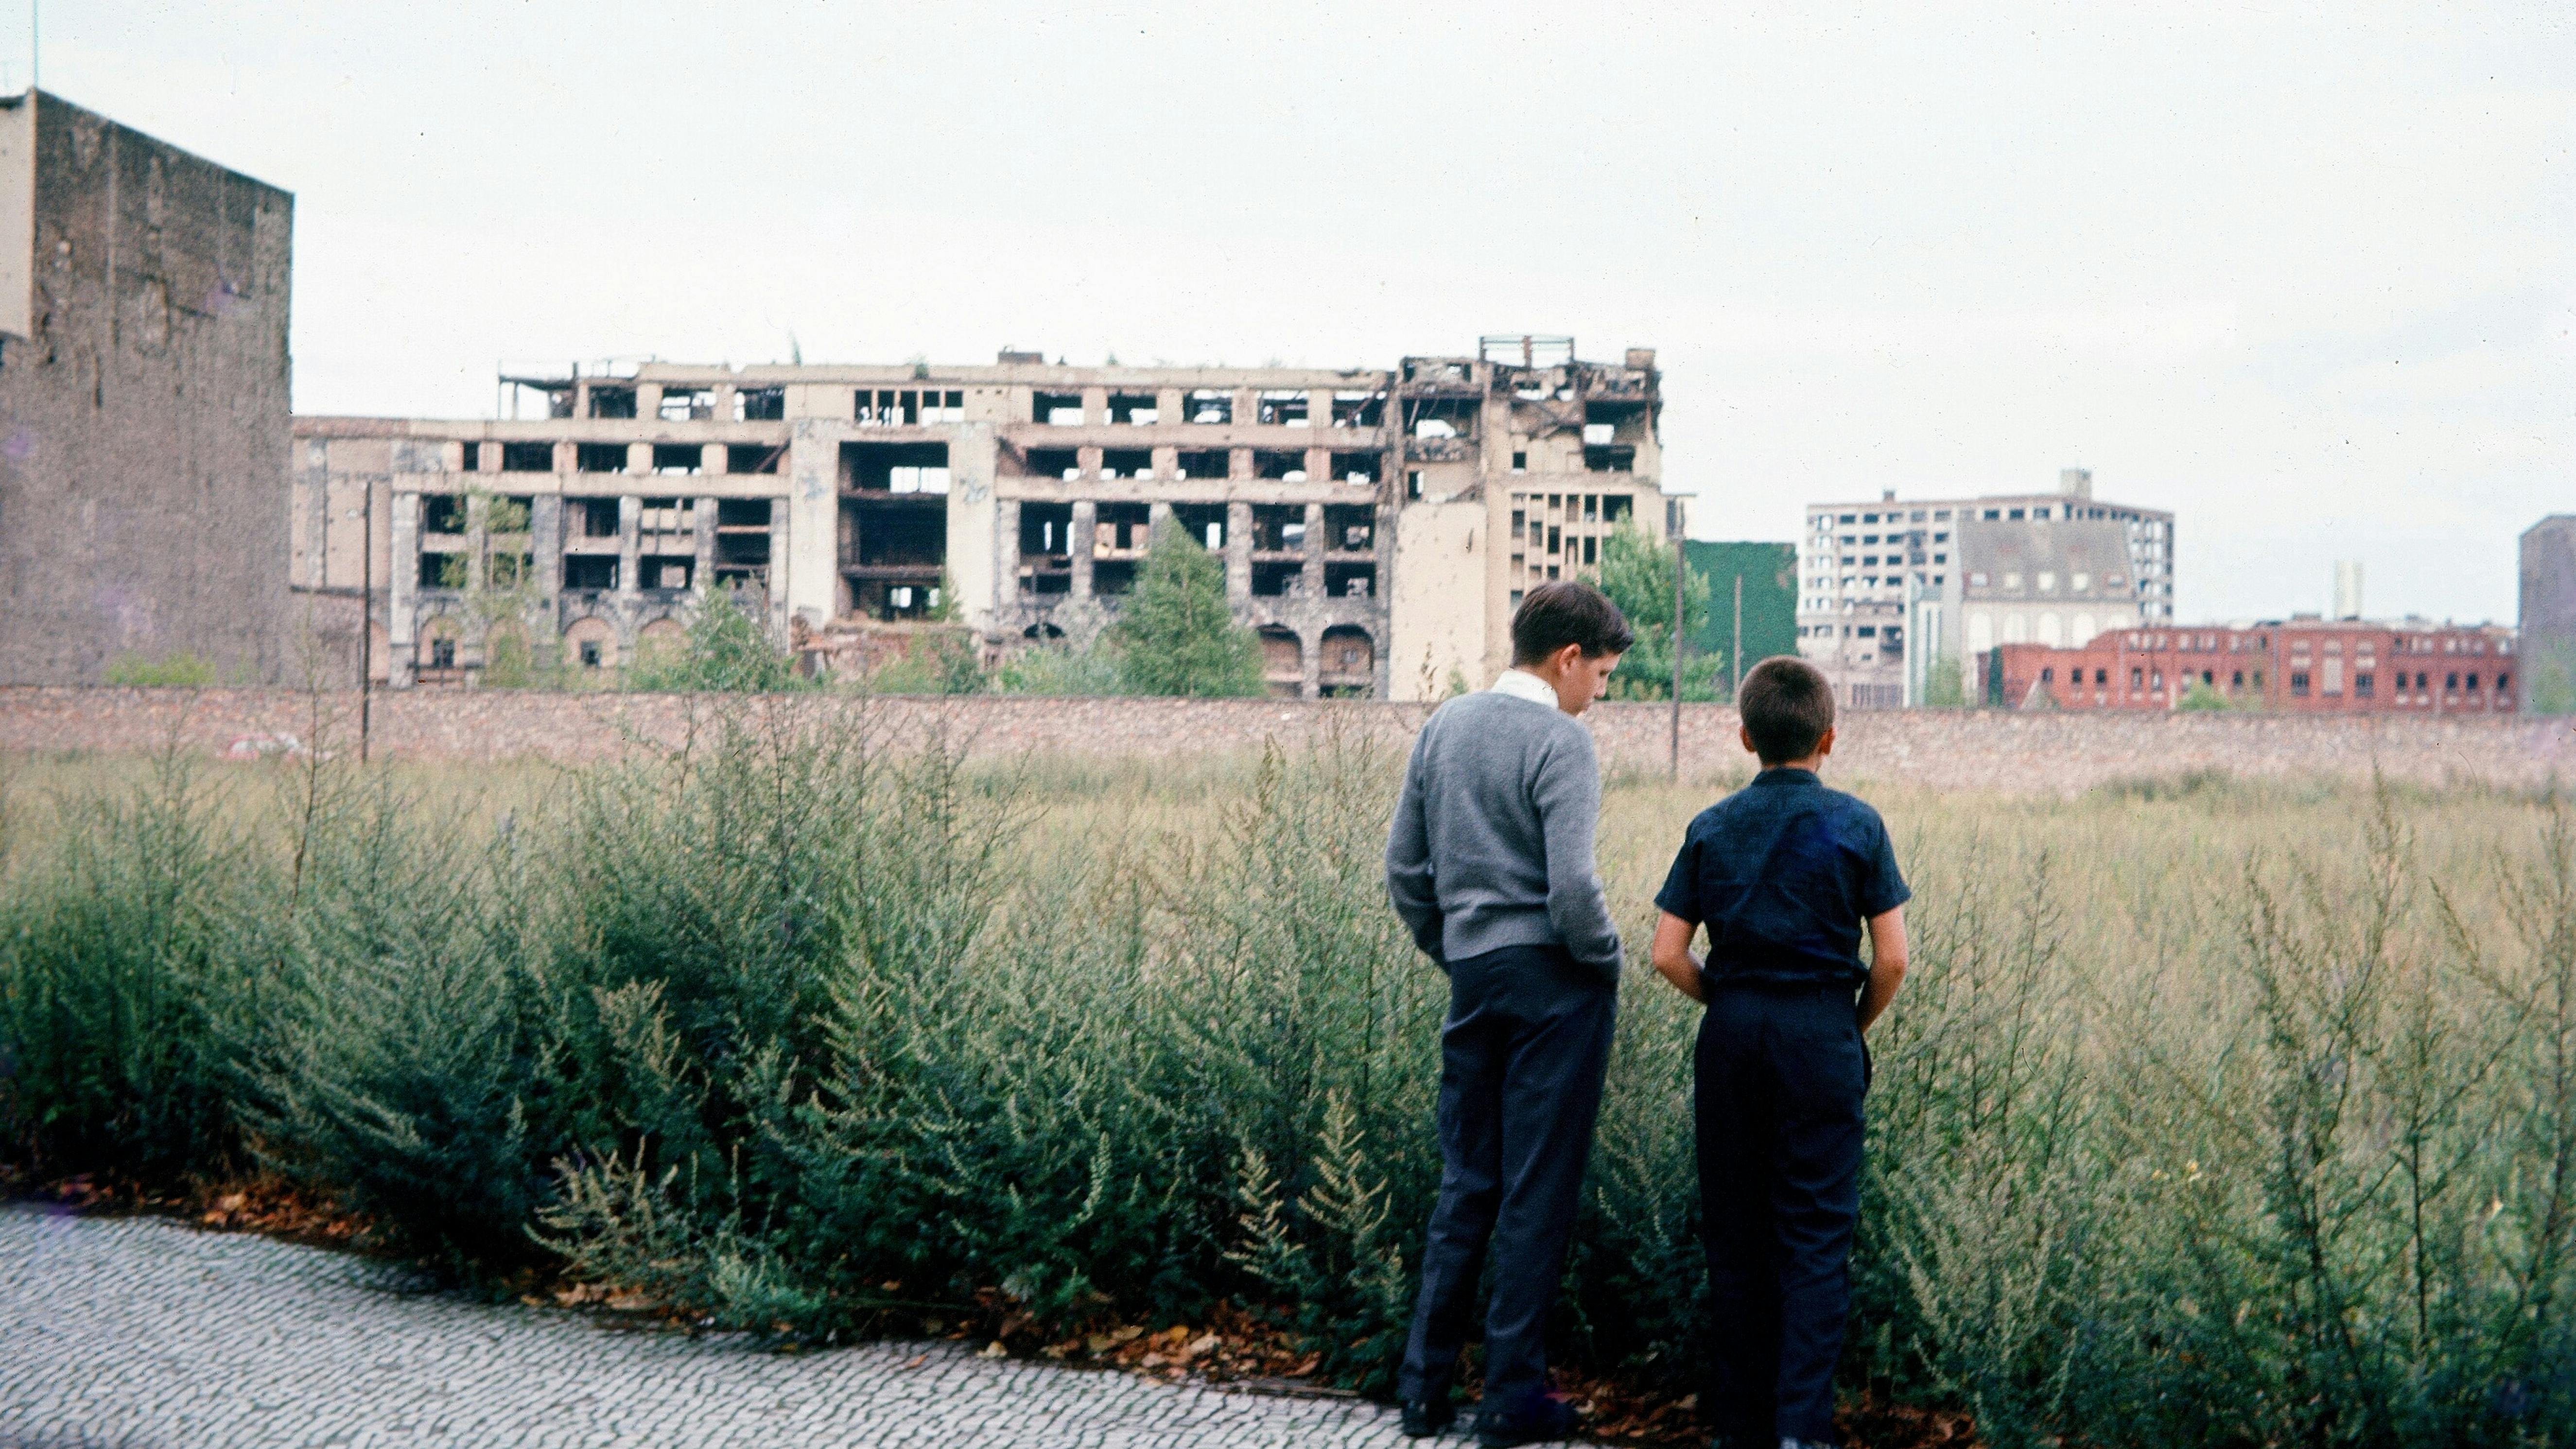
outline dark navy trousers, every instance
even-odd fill
[[[1444,1172],[1424,1251],[1421,1289],[1398,1387],[1407,1400],[1436,1399],[1448,1393],[1473,1316],[1474,1299],[1490,1245],[1495,1280],[1485,1318],[1484,1403],[1515,1413],[1547,1393],[1544,1335],[1559,1283],[1600,1102],[1616,1016],[1616,988],[1560,947],[1509,947],[1448,963],[1452,1002],[1442,1033],[1443,1066],[1437,1116]]]
[[[1783,991],[1719,986],[1712,988],[1696,1047],[1694,1109],[1716,1356],[1712,1403],[1718,1428],[1742,1442],[1771,1445],[1784,1438],[1834,1443],[1833,1386],[1849,1305],[1848,1261],[1857,1213],[1869,1068],[1850,991],[1834,989]]]

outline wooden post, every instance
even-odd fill
[[[1739,571],[1734,577],[1733,585],[1732,626],[1733,631],[1730,658],[1730,680],[1729,701],[1731,705],[1736,703],[1742,676],[1741,612],[1742,596],[1742,577]]]
[[[1672,691],[1670,720],[1669,769],[1671,779],[1678,781],[1679,747],[1683,669],[1685,582],[1686,552],[1680,528],[1671,529],[1675,553],[1674,594],[1675,617],[1672,623]]]
[[[371,743],[372,616],[373,611],[372,530],[374,482],[369,478],[363,482],[364,494],[361,548],[362,556],[360,684],[361,719],[359,760],[362,765],[368,763]],[[325,470],[324,491],[327,500],[328,478]],[[327,547],[325,554],[327,572]]]

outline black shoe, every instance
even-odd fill
[[[1402,1433],[1409,1438],[1426,1438],[1438,1435],[1456,1420],[1456,1408],[1444,1393],[1439,1398],[1405,1401],[1402,1405]]]
[[[1519,1413],[1509,1413],[1492,1410],[1480,1413],[1477,1428],[1477,1442],[1488,1449],[1555,1442],[1570,1439],[1577,1428],[1579,1417],[1570,1405],[1552,1398],[1542,1397],[1529,1402]]]

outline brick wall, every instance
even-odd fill
[[[1836,755],[1836,773],[1853,780],[1914,779],[1937,788],[2068,794],[2110,779],[2214,769],[2250,776],[2367,776],[2375,761],[2390,777],[2429,785],[2464,779],[2518,787],[2576,777],[2576,719],[2520,717],[2388,719],[2209,714],[2132,716],[1978,711],[1847,715]],[[904,739],[941,726],[985,754],[1036,752],[1146,756],[1256,749],[1267,739],[1293,745],[1333,726],[1407,737],[1424,712],[1421,706],[1333,701],[985,698],[876,700],[417,690],[375,696],[372,747],[382,756],[475,761],[535,755],[569,761],[612,757],[640,741],[671,745],[719,714],[771,708],[830,718]],[[176,742],[217,754],[242,741],[278,734],[345,747],[354,739],[356,697],[263,690],[154,690],[0,686],[0,750],[137,752]],[[1606,703],[1587,715],[1608,769],[1661,772],[1666,758],[1669,706]],[[1732,710],[1695,704],[1683,708],[1683,765],[1693,775],[1743,766]]]

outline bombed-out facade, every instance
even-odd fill
[[[573,367],[504,377],[514,416],[488,422],[312,417],[295,422],[295,586],[371,589],[377,605],[377,675],[395,685],[470,681],[505,656],[605,672],[682,633],[689,613],[714,590],[743,590],[782,640],[843,668],[911,631],[964,625],[995,650],[1041,640],[1088,644],[1116,617],[1159,530],[1180,530],[1221,558],[1234,614],[1261,636],[1269,685],[1279,694],[1435,698],[1464,677],[1481,683],[1508,660],[1508,614],[1532,582],[1591,573],[1605,535],[1628,519],[1661,536],[1660,389],[1652,351],[1631,350],[1617,366],[1576,360],[1570,338],[1487,338],[1474,355],[1405,358],[1395,369],[1073,367],[1010,351],[990,365]],[[376,519],[369,550],[357,547],[364,517]]]

